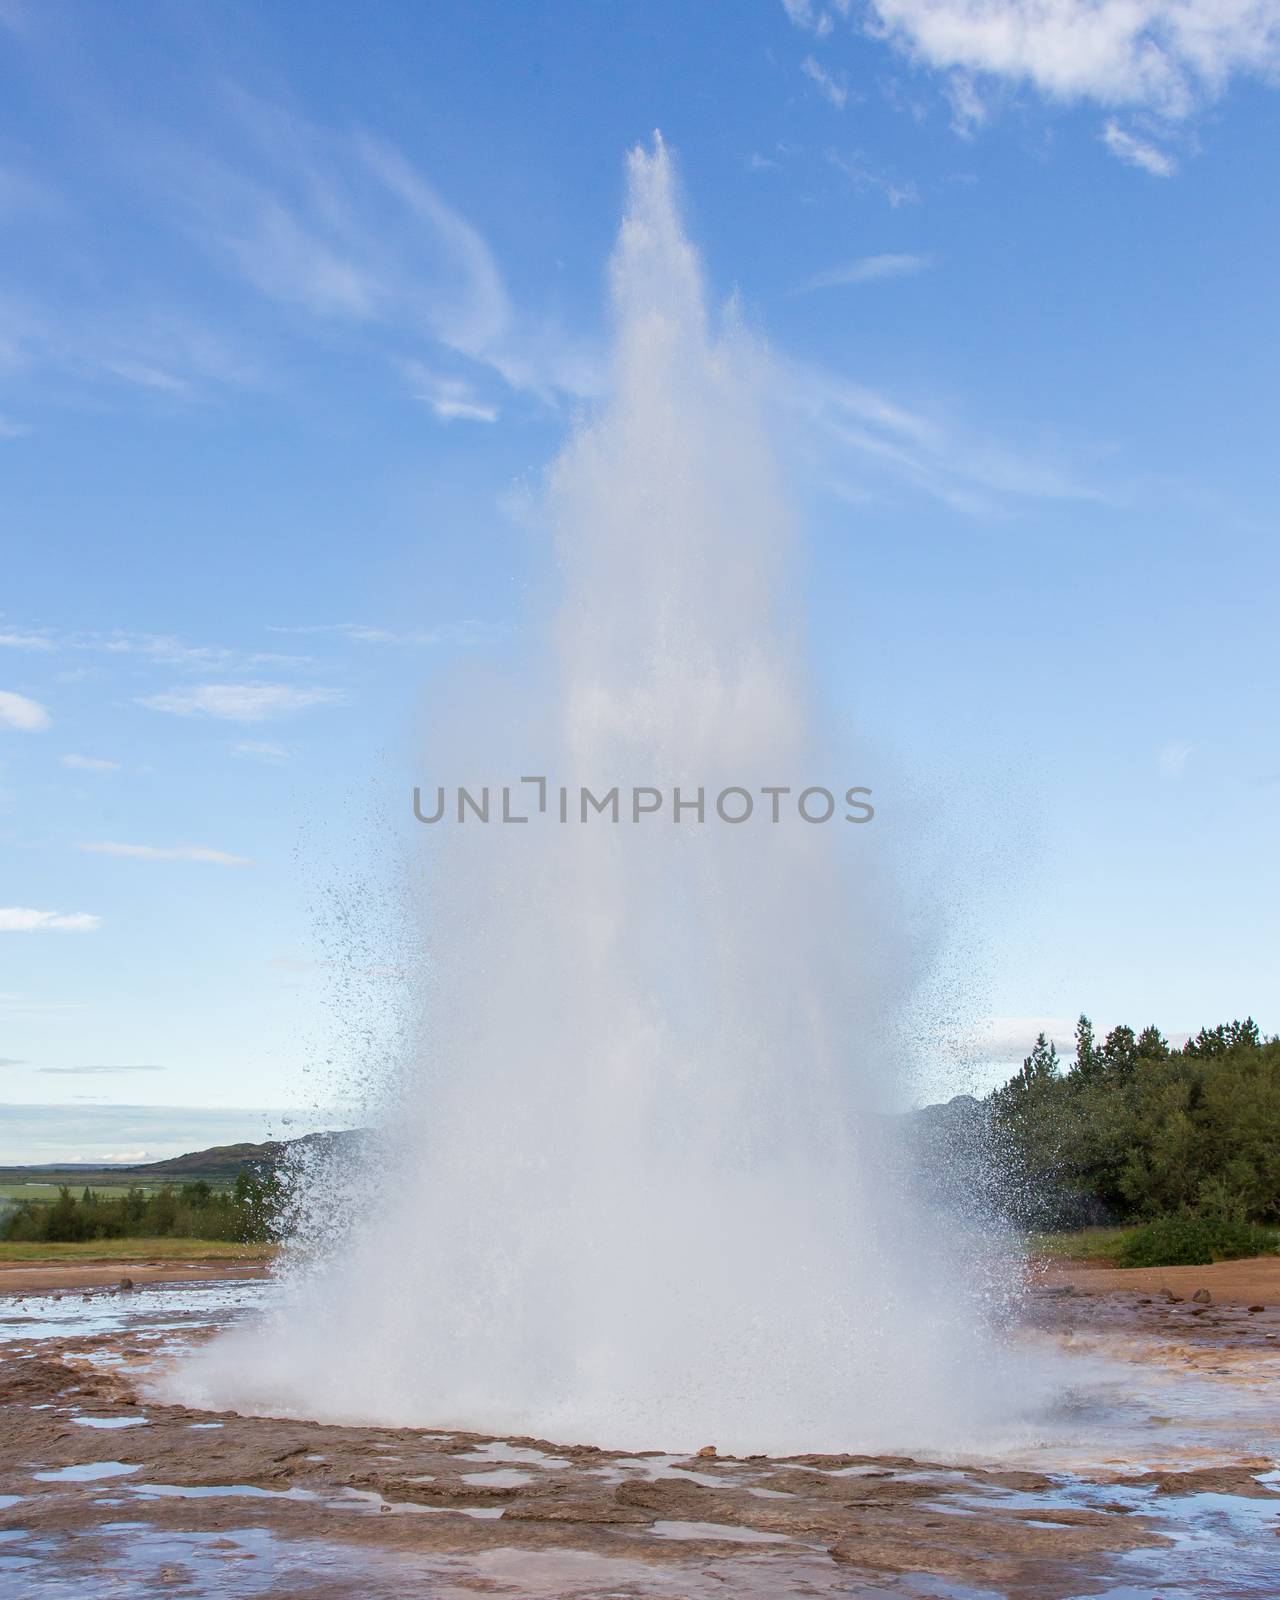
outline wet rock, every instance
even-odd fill
[[[1248,1314],[1256,1314],[1264,1312],[1266,1308],[1263,1304],[1252,1304],[1247,1309]]]
[[[134,1280],[127,1276],[118,1281],[117,1291],[121,1293],[132,1292],[135,1287]]]
[[[649,1525],[655,1516],[644,1509],[593,1498],[551,1498],[519,1501],[505,1509],[500,1520],[535,1522]]]
[[[1207,1288],[1201,1287],[1195,1291],[1191,1297],[1192,1301],[1199,1304],[1208,1304],[1212,1303],[1212,1297],[1211,1293]]]
[[[702,1447],[696,1452],[697,1458],[706,1459],[714,1459],[717,1455],[717,1447],[713,1445],[707,1445]]]

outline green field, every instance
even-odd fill
[[[96,1191],[112,1189],[125,1189],[133,1187],[147,1195],[158,1193],[165,1185],[154,1181],[126,1183],[104,1181],[101,1174],[74,1177],[62,1174],[47,1182],[30,1180],[11,1182],[0,1179],[0,1201],[51,1203],[57,1199],[60,1187],[66,1185],[78,1196],[86,1186]]]
[[[1138,1232],[1138,1226],[1096,1227],[1073,1231],[1030,1234],[1026,1243],[1032,1255],[1054,1260],[1091,1262],[1103,1264],[1114,1260],[1123,1243]]]
[[[243,1244],[234,1242],[172,1237],[157,1238],[131,1238],[65,1243],[0,1241],[0,1263],[114,1262],[167,1261],[270,1260],[278,1247],[268,1244]]]
[[[135,1188],[148,1195],[157,1193],[165,1187],[180,1188],[182,1183],[203,1180],[216,1190],[230,1189],[234,1183],[234,1176],[193,1171],[174,1175],[145,1175],[117,1170],[91,1171],[70,1169],[33,1172],[29,1169],[0,1169],[0,1200],[29,1201],[56,1200],[59,1188],[66,1185],[77,1197],[86,1187],[96,1191],[110,1191]]]

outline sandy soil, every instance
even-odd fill
[[[249,1260],[104,1260],[79,1259],[53,1262],[0,1262],[0,1295],[39,1292],[43,1293],[117,1287],[126,1279],[133,1285],[266,1277],[270,1262]]]
[[[1092,1295],[1118,1292],[1172,1294],[1189,1301],[1197,1291],[1206,1290],[1215,1302],[1236,1305],[1280,1306],[1280,1254],[1192,1267],[1118,1268],[1083,1262],[1056,1261],[1041,1268],[1043,1284],[1053,1286],[1071,1285],[1077,1293]]]

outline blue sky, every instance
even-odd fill
[[[511,655],[548,575],[538,487],[574,418],[600,394],[607,327],[604,278],[629,148],[659,127],[675,154],[710,284],[768,343],[772,425],[805,529],[811,642],[827,714],[884,758],[935,851],[948,856],[949,959],[986,1023],[941,1055],[1008,1063],[1041,1025],[1063,1036],[1076,1012],[1181,1032],[1250,1010],[1277,1028],[1276,451],[1280,6],[1269,0],[1032,5],[1029,0],[876,0],[876,4],[616,5],[78,4],[0,0],[0,1096],[12,1106],[0,1159],[149,1154],[326,1119],[336,1083],[394,1047],[397,1007],[387,970],[388,822],[431,689],[463,654]]]

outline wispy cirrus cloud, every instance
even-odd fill
[[[87,932],[99,930],[103,920],[97,915],[86,913],[65,913],[21,907],[0,907],[0,932]]]
[[[917,275],[932,266],[933,258],[928,255],[905,253],[886,253],[861,257],[844,265],[826,270],[811,277],[803,287],[808,290],[858,285],[883,280]]]
[[[403,364],[413,397],[426,405],[440,421],[448,422],[458,420],[491,423],[497,420],[499,413],[497,405],[479,399],[473,386],[464,380],[435,373],[418,361],[408,361]]]
[[[1124,162],[1159,177],[1171,177],[1177,172],[1177,164],[1174,158],[1156,145],[1125,130],[1114,119],[1108,121],[1101,136],[1103,142],[1111,152]]]
[[[41,1067],[36,1069],[40,1074],[66,1076],[90,1076],[164,1072],[168,1068],[157,1064],[92,1064],[81,1066],[57,1066]]]
[[[1041,500],[1078,501],[1109,505],[1116,497],[1082,477],[1070,464],[1047,452],[1022,449],[977,435],[949,420],[903,404],[856,381],[812,365],[778,363],[773,391],[783,407],[804,422],[802,448],[816,478],[838,497],[856,504],[919,493],[968,516],[1002,516],[1020,504]]]
[[[849,89],[842,77],[833,76],[811,54],[801,61],[801,71],[814,83],[822,97],[838,110],[844,110],[849,100]]]
[[[11,628],[0,633],[0,648],[42,653],[98,654],[107,656],[133,658],[143,662],[193,671],[259,671],[265,668],[301,668],[313,665],[308,657],[224,646],[192,643],[178,635],[121,629],[103,630],[59,630],[51,628]]]
[[[25,732],[43,731],[52,725],[52,719],[46,708],[35,700],[16,692],[0,690],[0,727]]]
[[[288,747],[273,741],[259,740],[243,740],[230,746],[232,756],[259,762],[271,766],[286,765],[293,758],[293,751]]]
[[[310,708],[343,704],[347,697],[341,690],[317,686],[309,687],[267,682],[212,683],[174,689],[165,693],[139,697],[138,703],[150,709],[174,715],[248,723],[261,722],[287,716]]]
[[[273,626],[270,631],[298,635],[330,635],[369,645],[412,647],[431,647],[450,645],[468,647],[486,644],[507,630],[502,626],[471,619],[462,619],[428,628],[395,629],[373,624],[346,622]]]
[[[53,305],[28,295],[0,294],[0,364],[14,375],[49,370],[85,386],[131,389],[171,401],[194,402],[220,389],[255,386],[262,381],[257,366],[220,332],[215,331],[193,312],[124,303]]]
[[[1194,744],[1183,740],[1174,740],[1161,747],[1157,755],[1157,764],[1160,775],[1168,779],[1178,779],[1184,775],[1189,761],[1196,748]]]
[[[249,858],[201,846],[184,846],[162,847],[148,845],[105,841],[78,844],[77,848],[86,852],[147,861],[188,861],[215,865],[240,867],[253,865]]]
[[[100,772],[116,771],[120,769],[121,763],[110,759],[91,757],[75,754],[65,754],[59,757],[60,764],[66,768],[73,770]]]
[[[138,167],[146,182],[164,189],[174,218],[222,268],[257,293],[330,330],[345,326],[382,334],[391,364],[402,367],[407,353],[433,344],[473,364],[476,382],[488,378],[490,393],[479,393],[463,379],[465,394],[435,393],[441,416],[485,420],[508,392],[529,392],[546,401],[596,392],[600,383],[600,357],[554,323],[516,309],[495,255],[481,231],[391,142],[364,129],[334,132],[286,108],[235,90],[225,96],[220,136],[199,147],[152,134],[139,149]]]

